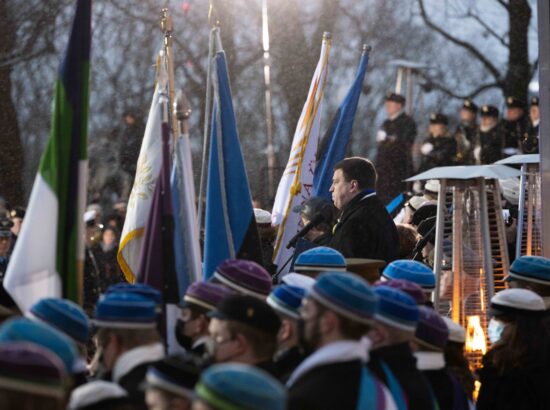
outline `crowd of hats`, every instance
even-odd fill
[[[448,343],[465,344],[466,330],[449,318],[444,318],[425,304],[435,288],[435,275],[425,264],[409,260],[396,260],[385,267],[378,282],[372,285],[359,276],[346,270],[346,260],[336,250],[320,247],[305,252],[296,260],[305,271],[310,268],[319,272],[315,279],[295,272],[285,275],[279,285],[273,287],[269,275],[261,266],[245,260],[227,260],[218,267],[211,281],[194,283],[187,290],[180,304],[182,308],[196,306],[207,310],[210,317],[242,323],[275,336],[284,317],[298,320],[305,297],[348,320],[364,324],[376,323],[410,333],[418,345],[434,351],[442,351]],[[63,397],[70,378],[86,370],[76,346],[89,342],[91,326],[127,329],[148,329],[156,326],[162,298],[158,291],[146,285],[119,284],[109,288],[97,304],[94,317],[91,322],[79,306],[67,300],[51,298],[42,299],[32,307],[26,317],[11,319],[0,326],[0,386],[9,386],[24,392],[36,392],[53,397]],[[213,365],[201,373],[191,357],[167,357],[149,366],[144,387],[160,389],[176,395],[192,396],[217,408],[270,409],[285,409],[286,391],[281,384],[263,370],[242,364]],[[547,310],[543,298],[528,289],[508,289],[496,293],[491,300],[491,313],[496,316],[537,315]],[[75,409],[99,403],[123,401],[126,396],[125,390],[112,383],[94,381],[76,388],[70,397],[69,408]],[[512,265],[506,281],[520,281],[550,285],[550,260],[540,257],[519,257]]]

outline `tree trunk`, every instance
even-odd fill
[[[509,11],[509,51],[508,68],[505,80],[504,90],[505,97],[512,96],[527,102],[528,91],[528,87],[530,80],[530,66],[528,56],[528,30],[531,17],[531,8],[527,0],[510,0],[508,5]]]
[[[8,65],[0,67],[0,195],[4,196],[11,205],[23,205],[23,198],[24,198],[22,181],[23,163],[23,153],[19,129],[16,112],[11,93],[12,89],[11,75],[12,67]],[[5,0],[0,0],[0,19],[3,23],[0,26],[0,55],[8,55],[14,47],[16,39],[16,28],[8,15],[8,7]]]

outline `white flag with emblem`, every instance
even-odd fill
[[[286,249],[287,242],[301,229],[301,221],[298,213],[293,212],[294,208],[309,199],[312,193],[316,154],[319,141],[320,129],[320,118],[322,98],[328,70],[328,60],[331,43],[330,34],[324,33],[320,57],[310,87],[307,99],[298,122],[292,144],[289,159],[279,184],[272,212],[272,224],[278,228],[273,260],[280,270],[293,253],[293,249]],[[287,273],[289,265],[281,272]]]

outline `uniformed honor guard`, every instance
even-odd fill
[[[518,154],[521,148],[521,143],[525,131],[527,127],[527,119],[525,115],[525,102],[513,96],[506,97],[506,106],[505,117],[501,122],[504,135],[504,155],[507,156]]]
[[[539,126],[540,120],[539,101],[539,97],[534,96],[536,97],[532,97],[530,104],[529,116],[526,129],[523,135],[521,143],[521,147],[522,153],[527,154],[535,154],[539,152]]]
[[[429,135],[424,141],[420,149],[421,153],[421,162],[420,171],[424,171],[436,167],[454,165],[457,153],[457,143],[455,139],[449,135],[448,128],[448,117],[440,113],[432,113],[430,116]]]
[[[502,158],[503,154],[504,140],[499,126],[498,125],[499,110],[495,106],[489,105],[483,105],[480,114],[481,118],[479,131],[476,138],[475,145],[473,153],[476,164],[490,164]]]
[[[478,128],[477,120],[478,106],[470,99],[465,99],[459,113],[460,118],[460,122],[455,131],[454,136],[457,143],[456,165],[465,165],[472,164],[474,160],[472,150],[473,152],[474,141]]]
[[[386,95],[385,103],[385,107],[388,118],[385,120],[377,134],[378,152],[376,162],[376,167],[379,175],[377,183],[377,188],[380,194],[380,199],[386,204],[407,188],[403,180],[412,174],[413,170],[412,155],[412,147],[417,133],[415,121],[408,115],[404,111],[405,98],[402,95],[394,93],[390,93]]]

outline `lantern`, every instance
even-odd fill
[[[473,368],[480,366],[482,357],[488,347],[487,330],[489,302],[494,292],[504,288],[504,277],[508,273],[509,265],[504,221],[498,179],[518,176],[521,172],[503,165],[487,165],[483,166],[463,166],[434,168],[410,179],[412,181],[434,179],[440,180],[440,185],[436,223],[434,270],[436,277],[436,288],[433,296],[435,309],[441,314],[450,317],[466,329],[466,355]]]
[[[527,154],[525,155],[517,155],[498,161],[498,164],[517,165],[521,165],[520,188],[519,193],[517,230],[516,253],[516,257],[525,255],[534,256],[542,256],[542,217],[541,194],[541,176],[539,170],[540,154]]]

